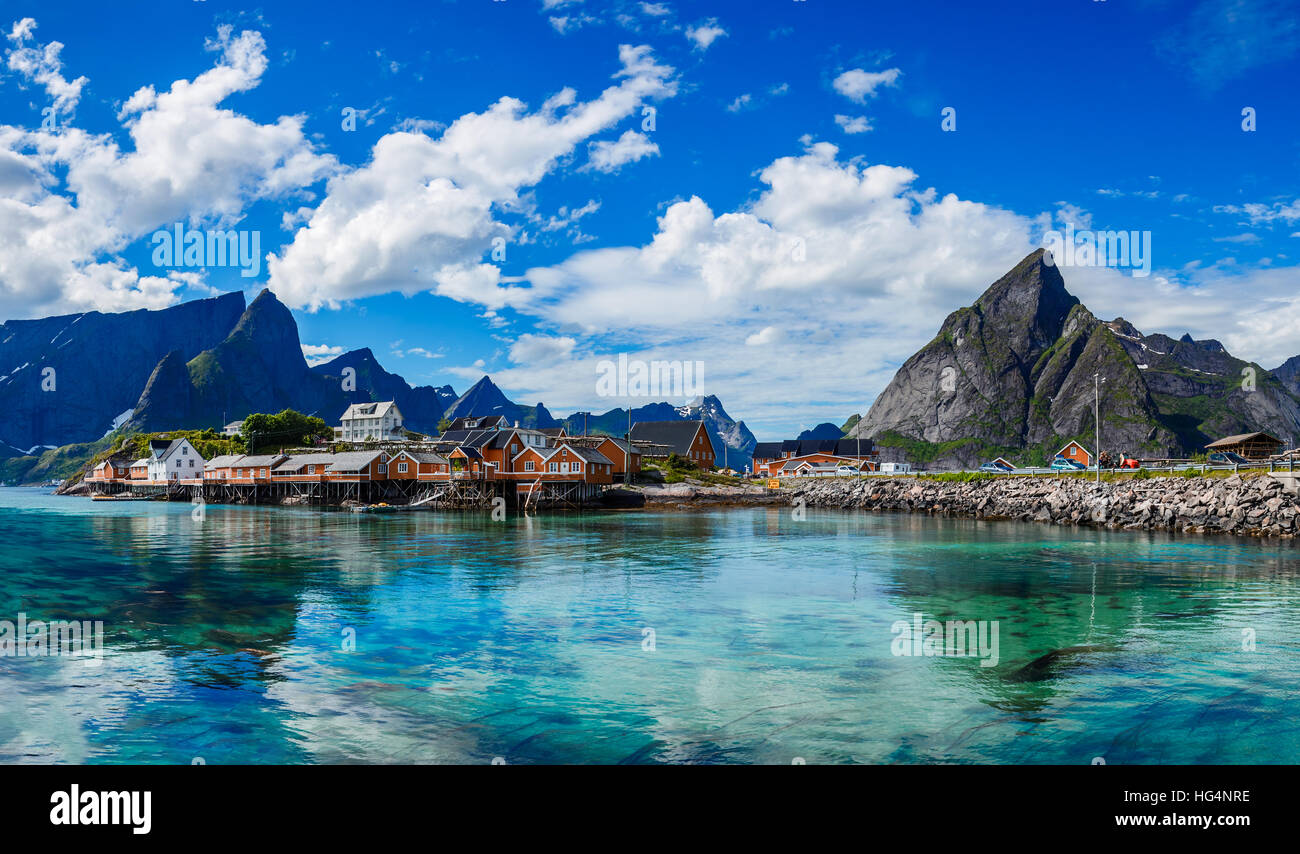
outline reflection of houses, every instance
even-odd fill
[[[673,453],[690,460],[702,468],[713,468],[716,459],[712,444],[702,421],[659,421],[655,422],[637,422],[633,424],[630,435],[631,442],[641,447],[646,457],[665,457]]]
[[[753,469],[756,474],[769,477],[796,476],[801,464],[806,463],[810,466],[819,466],[818,472],[826,473],[828,465],[832,470],[841,464],[872,471],[876,466],[875,460],[877,456],[873,441],[866,439],[841,439],[786,440],[775,442],[761,442],[756,445],[753,454]]]
[[[1225,452],[1234,453],[1248,460],[1266,460],[1271,456],[1279,454],[1285,445],[1283,441],[1265,432],[1255,432],[1224,437],[1205,446],[1208,452]]]

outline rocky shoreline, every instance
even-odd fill
[[[1288,491],[1281,481],[1264,474],[1220,478],[1164,477],[1098,483],[1083,478],[1003,477],[962,482],[920,478],[874,478],[861,480],[803,481],[782,492],[785,503],[804,501],[806,505],[875,511],[901,511],[953,517],[1012,520],[1113,529],[1175,531],[1293,539],[1300,531],[1300,495]]]

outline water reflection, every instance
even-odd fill
[[[493,522],[488,513],[361,514],[209,505],[198,522],[187,505],[101,504],[0,489],[0,524],[14,547],[0,555],[0,613],[105,620],[108,654],[98,670],[69,659],[0,660],[0,759],[12,761],[296,762],[643,762],[1078,762],[1288,762],[1300,759],[1300,741],[1288,721],[1297,686],[1297,552],[1291,544],[1094,531],[906,516],[813,512],[796,522],[786,507],[701,513],[542,514]],[[919,613],[928,618],[997,621],[1000,644],[999,666],[983,669],[975,658],[894,656],[891,625]],[[1254,652],[1243,648],[1244,629],[1257,640]]]

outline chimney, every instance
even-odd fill
[[[516,429],[520,427],[520,424],[518,420],[515,420],[513,425]]]

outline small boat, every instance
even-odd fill
[[[358,505],[351,508],[353,512],[362,513],[391,513],[396,512],[401,508],[385,503],[370,505]]]

